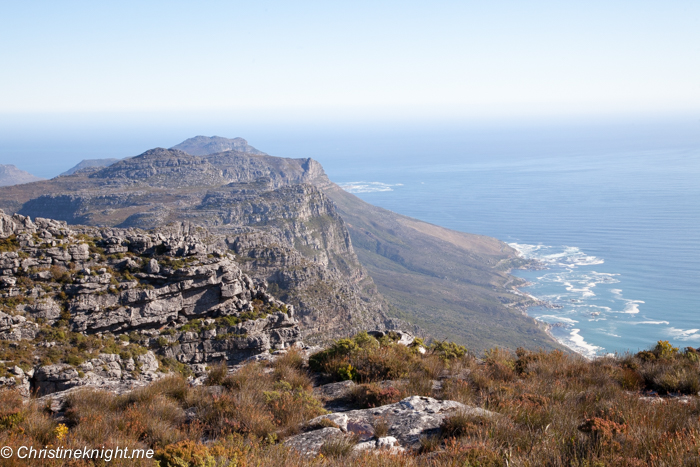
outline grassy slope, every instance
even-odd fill
[[[554,349],[561,347],[542,330],[534,320],[523,315],[520,311],[504,304],[524,304],[523,297],[515,294],[507,287],[515,279],[505,272],[515,259],[515,251],[494,238],[457,232],[413,219],[373,206],[334,185],[325,188],[326,193],[337,205],[349,229],[356,253],[391,306],[391,314],[417,324],[438,338],[453,340],[478,352],[494,346]]]

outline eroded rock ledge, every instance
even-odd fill
[[[270,295],[265,281],[256,281],[242,272],[232,253],[216,247],[205,229],[195,231],[187,226],[150,232],[133,229],[70,227],[64,222],[40,218],[34,220],[20,215],[9,216],[0,210],[0,317],[1,385],[22,387],[22,393],[36,392],[46,394],[79,386],[113,386],[118,382],[153,381],[157,371],[182,365],[195,374],[202,374],[207,363],[224,361],[232,365],[259,354],[300,344],[300,330],[294,315],[294,308]]]

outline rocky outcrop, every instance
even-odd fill
[[[28,322],[24,316],[18,315],[9,315],[1,311],[0,312],[0,340],[15,341],[25,339],[34,339],[38,330],[38,326],[32,322]],[[5,281],[5,283],[14,285],[13,281]]]
[[[67,364],[58,364],[41,366],[33,373],[32,388],[38,396],[42,396],[71,389],[80,386],[112,390],[116,392],[124,392],[149,383],[160,377],[156,372],[159,368],[158,361],[153,351],[149,351],[136,357],[123,358],[116,354],[102,354],[75,367]]]
[[[0,389],[5,389],[5,388],[18,391],[21,396],[27,398],[31,396],[31,388],[30,379],[34,373],[33,369],[26,372],[18,366],[15,366],[9,369],[9,375],[4,377],[0,377]]]
[[[20,348],[23,361],[54,361],[32,367],[31,390],[42,395],[86,385],[120,390],[152,380],[161,360],[186,366],[200,374],[209,362],[220,361],[236,364],[255,355],[300,344],[301,332],[292,306],[267,293],[268,284],[244,274],[234,255],[218,247],[226,241],[201,229],[181,224],[154,233],[132,229],[70,227],[64,222],[40,218],[32,220],[22,215],[9,216],[0,211],[0,339]],[[9,370],[0,363],[0,384],[25,386],[29,379],[18,381],[16,376],[2,375]],[[18,352],[7,348],[0,360],[17,359]],[[117,350],[110,352],[99,351],[107,348]]]
[[[187,186],[207,186],[225,183],[220,170],[201,158],[187,154],[181,151],[156,148],[135,157],[119,161],[95,173],[90,174],[89,178],[106,179],[113,183],[122,184],[130,184],[137,183],[155,187],[162,187],[175,188]]]
[[[413,449],[419,448],[421,438],[438,434],[444,419],[459,412],[474,417],[495,417],[499,415],[484,409],[467,406],[459,402],[447,400],[438,400],[428,397],[412,396],[395,403],[374,408],[336,413],[321,416],[307,422],[309,427],[318,429],[289,438],[285,441],[286,445],[306,454],[316,454],[324,443],[338,436],[353,434],[353,438],[361,442],[355,447],[360,450],[369,449],[403,447]],[[380,421],[388,426],[388,435],[378,438],[374,437],[374,425]]]

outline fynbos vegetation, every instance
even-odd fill
[[[206,385],[196,386],[176,374],[121,396],[92,389],[71,393],[61,413],[54,414],[39,400],[26,403],[11,389],[0,392],[0,444],[16,448],[22,445],[116,446],[154,449],[155,460],[113,461],[114,465],[210,466],[223,465],[273,465],[306,466],[324,465],[413,466],[473,465],[498,466],[696,465],[700,448],[700,401],[697,395],[698,362],[696,349],[679,350],[662,341],[648,351],[590,361],[575,355],[558,352],[492,349],[479,358],[467,353],[443,352],[447,344],[405,346],[388,337],[376,338],[363,332],[349,339],[342,339],[306,360],[303,352],[291,350],[267,361],[246,364],[230,372],[222,365],[211,365]],[[392,412],[399,412],[403,404],[414,404],[409,413],[423,410],[414,403],[417,394],[434,407],[440,400],[455,401],[430,415],[442,421],[421,433],[415,443],[391,441],[393,447],[381,448],[382,440],[405,440],[409,429],[420,429],[421,425],[404,426],[389,410],[366,426],[356,417],[380,413],[376,408],[405,399]],[[351,385],[349,399],[354,407],[372,406],[376,409],[327,414],[331,401],[313,385],[351,377],[359,383],[330,383]],[[45,459],[23,464],[14,459],[1,465],[62,465],[60,461]],[[326,434],[313,448],[303,449],[299,441]],[[102,465],[83,459],[73,465]]]

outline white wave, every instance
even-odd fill
[[[597,356],[600,351],[604,350],[602,347],[587,343],[584,338],[579,334],[581,329],[572,329],[569,337],[561,340],[560,342],[564,345],[581,354],[589,358],[593,358]]]
[[[666,325],[671,324],[667,321],[658,321],[646,320],[648,321],[634,322],[633,322],[628,323],[632,325],[645,324],[660,325],[664,324]]]
[[[700,340],[700,329],[694,329],[684,330],[672,327],[667,329],[667,333],[673,338],[677,340],[683,341],[696,340]]]
[[[561,343],[586,356],[595,356],[602,348],[588,343],[579,335],[579,331],[573,332],[574,325],[580,327],[585,334],[593,326],[601,326],[599,330],[592,332],[600,338],[621,338],[621,331],[613,329],[617,320],[632,321],[641,311],[642,300],[635,300],[624,297],[622,288],[618,288],[622,278],[620,274],[595,271],[604,262],[602,258],[589,254],[574,246],[555,246],[540,244],[511,243],[510,246],[517,250],[522,257],[540,261],[547,268],[544,272],[537,275],[537,279],[530,289],[542,299],[555,305],[562,310],[552,315],[540,315],[537,319],[554,324],[561,323],[558,327],[553,327],[552,332]],[[567,315],[568,319],[562,319],[557,313]],[[614,321],[609,317],[614,313]],[[602,321],[597,325],[592,323]]]
[[[513,242],[508,245],[517,250],[521,255],[527,259],[535,259],[550,265],[556,265],[568,268],[574,268],[578,266],[586,266],[602,264],[605,263],[603,259],[583,253],[578,247],[565,246],[561,247],[555,247],[547,245],[541,245],[521,244]]]
[[[352,182],[342,183],[338,185],[347,192],[354,193],[361,193],[384,192],[393,191],[393,187],[402,186],[404,185],[400,183],[394,184],[390,184],[379,182],[370,182],[361,181],[357,182]]]
[[[615,277],[621,274],[609,273],[603,273],[592,271],[590,275],[592,276],[590,280],[594,280],[598,283],[615,284],[621,281]]]
[[[623,309],[622,313],[631,314],[635,314],[639,313],[639,306],[640,304],[644,304],[645,302],[641,300],[624,300],[626,301],[624,311]]]
[[[535,258],[535,252],[543,248],[552,248],[544,245],[539,245],[519,244],[514,242],[507,244],[518,252],[522,256],[528,259],[532,259]]]
[[[568,324],[574,324],[580,322],[569,318],[563,317],[555,315],[541,315],[536,318],[542,321],[546,319],[548,319],[556,322],[560,322]]]
[[[590,282],[586,282],[583,287],[578,288],[573,285],[569,281],[562,283],[568,292],[581,293],[581,299],[590,298],[596,295],[590,290],[597,284]]]

